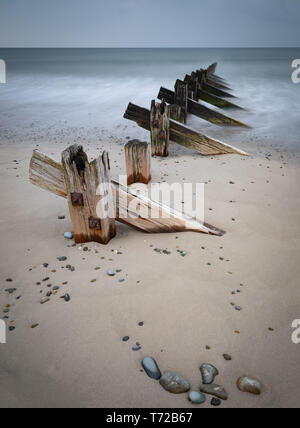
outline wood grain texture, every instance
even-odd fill
[[[125,155],[127,175],[127,185],[130,185],[134,183],[141,183],[148,184],[151,180],[150,160],[149,151],[149,146],[147,142],[143,142],[139,140],[131,140],[126,143],[125,148]]]
[[[152,152],[152,156],[156,156],[167,157],[169,152],[169,137],[170,133],[169,124],[169,119],[168,108],[164,100],[160,103],[157,103],[153,100],[151,104],[150,119],[151,141]]]
[[[177,211],[160,203],[153,201],[147,197],[138,193],[138,192],[113,181],[112,183],[116,191],[117,209],[117,217],[120,222],[131,225],[135,229],[141,230],[147,233],[166,233],[185,232],[190,231],[209,234],[218,236],[222,236],[225,232],[212,226],[199,222],[183,213]]]
[[[182,115],[182,120],[179,122],[186,123],[188,110],[188,87],[187,83],[182,81],[178,79],[175,84],[175,86],[174,99],[172,104],[178,105],[181,109]]]
[[[62,170],[61,164],[48,157],[36,149],[33,153],[30,163],[29,176],[31,183],[48,191],[54,194],[59,196],[66,197],[66,193],[64,176]]]
[[[108,154],[105,152],[99,157],[90,163],[86,154],[83,150],[82,146],[74,145],[66,149],[62,154],[62,165],[64,176],[70,214],[73,227],[74,237],[76,243],[92,242],[98,242],[102,244],[107,244],[116,234],[114,211],[114,204],[110,181],[110,167]],[[83,204],[72,202],[72,194],[81,194],[83,198]]]

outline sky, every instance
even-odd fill
[[[300,0],[0,0],[0,47],[300,47]]]

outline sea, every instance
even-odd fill
[[[173,89],[175,81],[200,68],[205,68],[213,62],[219,63],[215,73],[226,80],[236,98],[230,100],[246,110],[223,111],[228,115],[247,123],[252,129],[218,127],[194,116],[189,116],[188,125],[213,137],[220,138],[229,143],[241,141],[246,142],[250,145],[254,141],[281,147],[295,151],[300,151],[300,84],[292,82],[292,62],[300,57],[300,49],[192,49],[0,49],[0,58],[6,62],[6,84],[0,84],[0,143],[4,138],[17,136],[26,139],[35,128],[51,137],[51,130],[80,128],[87,131],[98,128],[114,131],[129,122],[122,118],[129,101],[148,109],[152,100],[156,98],[161,86]],[[207,107],[221,111],[217,108],[205,103]]]

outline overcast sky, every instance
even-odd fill
[[[241,47],[300,47],[300,0],[0,0],[0,47]]]

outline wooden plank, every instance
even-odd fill
[[[236,98],[235,96],[213,86],[204,82],[202,82],[201,87],[201,89],[205,90],[205,91],[222,98]]]
[[[37,150],[36,149],[33,153],[30,164],[29,176],[31,183],[46,190],[51,192],[56,195],[66,197],[65,182],[62,170],[61,164],[46,156],[42,153]]]
[[[210,122],[211,123],[221,126],[234,126],[249,127],[249,126],[233,118],[226,116],[219,112],[211,109],[191,99],[188,99],[188,113],[192,114]],[[158,95],[158,99],[165,99],[167,103],[172,103],[174,99],[174,92],[162,87]]]
[[[214,79],[209,78],[207,79],[206,80],[207,84],[208,84],[215,87],[215,88],[227,90],[232,91],[232,89],[228,86],[222,83],[220,83],[214,80]]]
[[[239,109],[244,110],[243,108],[233,103],[232,103],[225,99],[216,96],[208,92],[201,89],[199,89],[198,92],[198,97],[199,99],[215,106],[219,108],[226,109]]]
[[[160,103],[156,103],[154,99],[151,104],[150,119],[151,141],[152,152],[152,156],[168,157],[169,139],[169,121],[168,108],[164,100]]]
[[[118,221],[131,226],[139,230],[142,230],[147,233],[170,233],[190,231],[204,233],[218,236],[222,236],[225,232],[207,224],[199,222],[187,215],[177,211],[160,203],[153,201],[147,197],[114,181],[112,183],[116,191],[117,209],[117,217]]]
[[[175,142],[183,146],[194,150],[204,155],[215,155],[233,153],[248,156],[247,153],[232,146],[198,132],[187,126],[170,119],[170,139]],[[130,103],[125,113],[124,118],[134,121],[146,130],[150,130],[150,111]]]
[[[99,157],[90,163],[86,154],[81,146],[75,144],[67,149],[62,154],[62,165],[70,214],[73,227],[75,243],[96,242],[107,244],[114,237],[116,233],[114,212],[114,205],[110,183],[110,166],[108,154],[105,152]]]
[[[130,185],[134,183],[141,183],[148,184],[151,180],[150,164],[149,147],[148,143],[138,140],[131,140],[126,143],[125,148],[125,153],[127,176],[127,185]]]
[[[203,224],[198,222],[186,215],[175,211],[139,195],[135,192],[116,182],[112,181],[112,188],[115,193],[114,196],[116,208],[116,220],[122,223],[144,232],[149,233],[176,232],[192,231],[201,232],[218,236],[222,236],[225,232],[206,223]],[[34,159],[41,159],[39,166],[34,160],[30,164],[30,181],[35,185],[56,195],[58,195],[67,199],[67,192],[63,169],[61,164],[57,163],[47,156],[35,150],[32,157]],[[49,170],[55,162],[55,172],[52,176],[51,184],[49,187],[49,181],[47,175]],[[157,212],[161,213],[160,218],[146,218],[146,213]],[[39,180],[34,179],[38,174]],[[138,211],[134,210],[134,206],[138,208]],[[123,215],[128,212],[128,215]]]

